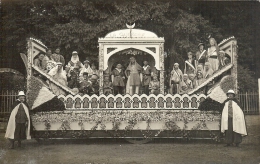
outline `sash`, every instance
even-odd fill
[[[209,53],[209,57],[212,56],[217,56],[215,55],[211,55],[217,50],[215,49],[210,55]]]
[[[188,64],[195,72],[195,67],[188,61],[186,59],[185,63]]]
[[[199,60],[200,60],[202,56],[203,56],[206,51],[205,49],[200,55],[198,59]]]
[[[151,66],[147,65],[146,68],[144,65],[143,68],[145,70],[149,67]]]

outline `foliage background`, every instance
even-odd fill
[[[219,42],[228,37],[235,36],[238,41],[239,54],[239,74],[238,79],[240,90],[254,90],[257,86],[257,77],[260,77],[259,67],[260,63],[258,55],[260,53],[259,46],[260,33],[258,29],[260,28],[260,5],[258,1],[250,2],[228,2],[188,1],[155,0],[151,1],[145,0],[134,1],[120,0],[108,1],[110,0],[97,0],[93,1],[77,0],[73,1],[69,0],[3,0],[1,6],[1,63],[0,67],[7,67],[16,69],[25,74],[25,69],[19,54],[21,52],[26,52],[26,38],[30,37],[34,37],[41,40],[46,45],[53,50],[57,47],[61,47],[61,52],[64,56],[66,61],[70,61],[71,51],[78,50],[81,61],[87,58],[97,63],[98,47],[98,37],[103,37],[109,32],[116,30],[125,28],[126,23],[136,23],[135,28],[139,28],[155,32],[159,36],[165,38],[165,50],[169,55],[166,65],[169,70],[175,62],[183,63],[189,51],[196,52],[197,48],[197,44],[202,41],[208,45],[208,36],[211,35]]]

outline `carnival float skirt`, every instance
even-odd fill
[[[242,138],[241,134],[237,133],[233,131],[233,120],[232,118],[228,118],[228,130],[225,131],[225,138],[226,144],[234,144],[232,143],[238,144],[242,142]]]

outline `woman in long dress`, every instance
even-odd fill
[[[219,59],[218,54],[219,56],[219,51],[220,51],[216,41],[214,38],[210,38],[209,40],[210,44],[210,47],[208,49],[208,61],[210,64],[213,71],[214,72],[218,70],[219,68]]]
[[[128,78],[126,88],[126,93],[130,94],[131,95],[135,94],[139,94],[139,89],[141,84],[142,74],[141,75],[142,67],[135,61],[137,60],[133,57],[131,57],[130,60],[130,62],[126,70],[126,75]]]

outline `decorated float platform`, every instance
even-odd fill
[[[45,72],[37,68],[33,63],[34,58],[40,53],[46,53],[47,47],[40,41],[33,38],[28,39],[28,50],[27,54],[21,54],[27,69],[27,100],[31,110],[31,117],[33,129],[33,136],[35,139],[64,138],[73,138],[77,139],[94,138],[124,138],[133,143],[136,141],[145,142],[149,139],[158,138],[208,139],[219,141],[220,137],[220,122],[221,116],[220,111],[221,105],[226,99],[226,91],[231,88],[236,91],[237,85],[237,43],[235,38],[231,37],[222,41],[219,45],[220,49],[230,56],[231,62],[212,76],[199,86],[182,95],[176,94],[175,95],[167,94],[165,90],[164,50],[164,38],[158,37],[155,33],[139,29],[134,29],[130,28],[116,31],[109,33],[103,38],[99,38],[99,95],[79,95],[73,90],[61,84]],[[127,95],[105,95],[103,92],[104,78],[110,71],[119,58],[126,58],[121,56],[120,52],[138,50],[143,53],[135,54],[137,58],[146,58],[159,71],[160,91],[160,95]],[[67,95],[55,95],[46,82],[33,75],[33,71],[37,72],[51,83],[63,91]],[[208,90],[207,94],[200,94],[206,86]],[[201,109],[200,107],[203,102],[207,102]]]

